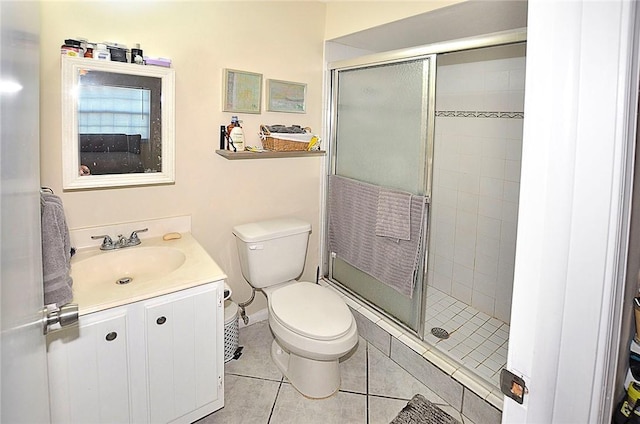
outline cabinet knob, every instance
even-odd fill
[[[106,338],[107,341],[112,341],[116,339],[117,337],[117,332],[111,332],[107,334],[105,338]]]
[[[164,316],[160,316],[162,317],[157,318],[156,323],[159,325],[163,325],[166,321],[166,317]]]

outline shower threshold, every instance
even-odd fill
[[[503,396],[497,382],[493,382],[489,376],[480,374],[481,369],[468,367],[474,363],[464,364],[463,359],[456,356],[459,351],[454,349],[460,342],[445,350],[446,344],[438,346],[433,339],[451,343],[451,338],[455,342],[466,330],[460,330],[460,325],[452,333],[449,339],[441,340],[430,334],[422,341],[410,330],[351,294],[338,284],[326,279],[321,279],[320,284],[335,290],[352,309],[372,323],[378,328],[373,334],[365,334],[372,330],[358,328],[360,335],[375,345],[380,340],[385,338],[380,335],[385,334],[411,349],[440,370],[454,379],[467,389],[487,402],[487,407],[493,407],[501,411],[503,407]],[[486,314],[479,313],[478,317],[473,320],[474,324],[483,319]],[[487,315],[487,321],[493,326],[492,318]],[[438,326],[448,325],[445,321]],[[508,342],[506,339],[503,344],[505,348]],[[450,305],[456,305],[454,300]],[[479,365],[485,362],[478,361]],[[475,340],[479,336],[473,336]],[[388,343],[386,349],[390,349]],[[444,300],[445,304],[449,300]],[[392,345],[394,340],[390,340]],[[369,339],[370,335],[373,339]]]

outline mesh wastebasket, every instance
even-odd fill
[[[230,300],[225,301],[224,316],[224,359],[225,363],[233,359],[235,353],[238,348],[239,340],[238,309],[238,305]]]

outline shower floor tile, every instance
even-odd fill
[[[435,348],[463,364],[468,369],[476,373],[494,385],[499,387],[500,370],[506,366],[509,325],[457,300],[434,287],[428,286],[427,291],[426,336],[425,340],[435,346]],[[440,339],[430,333],[432,327],[439,327],[445,329],[450,335],[448,339]]]

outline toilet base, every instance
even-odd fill
[[[339,360],[321,361],[302,357],[287,351],[274,340],[271,349],[271,357],[278,368],[289,381],[300,393],[309,398],[319,399],[329,397],[338,391],[340,384]]]

